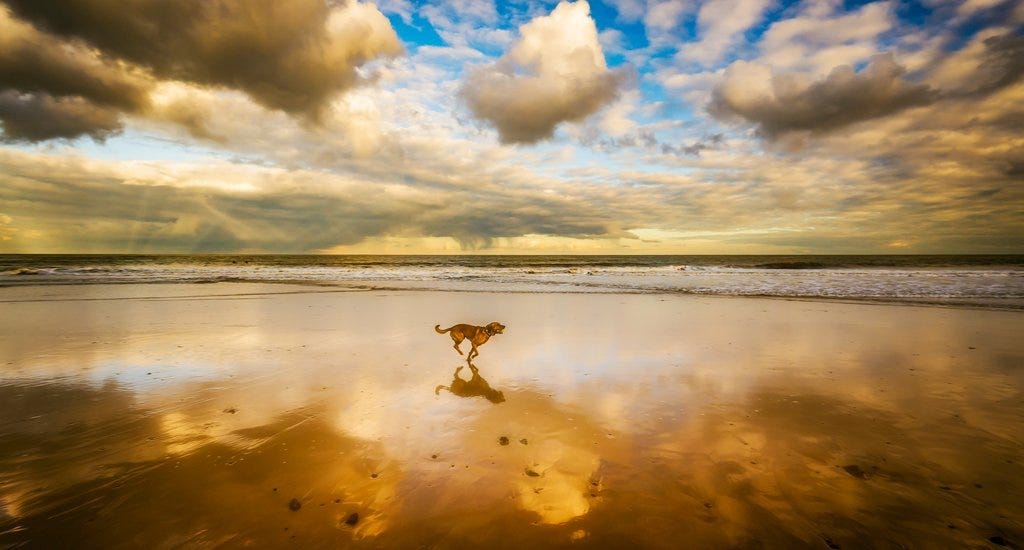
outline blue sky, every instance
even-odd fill
[[[98,0],[75,0],[57,9],[24,0],[2,0],[0,4],[0,252],[735,253],[951,253],[1024,251],[1020,112],[1024,112],[1024,10],[1018,2],[991,0],[897,2],[622,0],[579,2],[465,0],[459,2],[388,0],[377,3],[309,0],[263,5],[227,0],[111,10]],[[162,28],[166,39],[154,44],[147,32]]]

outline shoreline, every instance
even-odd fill
[[[905,297],[901,298],[873,297],[789,296],[752,294],[722,294],[675,291],[612,289],[583,290],[578,287],[545,290],[535,289],[454,288],[423,285],[412,282],[395,282],[404,284],[380,285],[378,281],[355,281],[342,283],[311,281],[233,280],[196,282],[182,281],[124,282],[111,283],[98,282],[24,284],[10,285],[0,284],[0,303],[18,303],[32,300],[5,300],[3,295],[8,289],[29,288],[47,288],[169,286],[260,285],[332,289],[318,291],[325,293],[391,291],[462,293],[525,294],[581,294],[683,296],[737,299],[758,299],[845,304],[865,304],[895,306],[914,306],[997,311],[1024,311],[1024,298],[971,298],[937,299],[925,297]],[[305,292],[297,290],[265,294],[290,294]],[[477,283],[481,287],[485,287],[490,283]],[[80,298],[76,300],[93,300],[93,298]],[[228,296],[242,294],[222,294]],[[95,298],[101,300],[110,298]]]

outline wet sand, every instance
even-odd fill
[[[930,548],[1024,546],[1024,312],[694,296],[392,291],[334,291],[309,287],[220,283],[207,285],[145,285],[2,288],[0,300],[0,546],[21,548],[332,547],[436,548],[609,547]],[[480,348],[475,374],[432,326],[499,321],[509,328]]]

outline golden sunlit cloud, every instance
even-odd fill
[[[0,1],[0,215],[0,252],[653,253],[727,253],[1014,252],[1024,246],[1021,216],[1024,141],[1019,114],[1023,109],[1021,11],[1002,4],[933,10],[934,20],[910,20],[886,1],[851,8],[810,2],[781,14],[760,3],[611,2],[612,14],[579,0],[541,10],[483,0],[462,5],[308,0],[282,5],[270,2],[138,2],[118,10],[96,0],[79,0],[61,8],[42,2]],[[150,31],[172,38],[153,42]],[[697,35],[680,39],[689,24]]]
[[[494,124],[503,143],[529,143],[551,137],[556,126],[561,122],[582,120],[615,98],[626,73],[608,69],[593,20],[589,16],[589,6],[586,0],[579,0],[574,3],[562,2],[547,16],[538,17],[520,28],[520,38],[509,51],[491,66],[473,69],[461,91],[474,115]]]

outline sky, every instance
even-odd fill
[[[359,2],[340,0],[133,0],[0,0],[0,253],[751,254],[1024,253],[1024,2],[991,0],[893,2],[749,0],[484,0]]]

